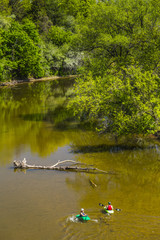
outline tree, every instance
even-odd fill
[[[52,23],[47,14],[46,9],[46,1],[44,0],[32,0],[31,6],[30,15],[33,21],[36,25],[38,29],[40,34],[47,34],[48,32],[48,31],[52,25]]]
[[[65,43],[69,43],[70,40],[72,35],[72,32],[68,31],[65,31],[62,27],[56,26],[52,26],[49,32],[47,37],[48,39],[49,40],[54,44],[58,46],[62,46]]]
[[[108,72],[104,78],[98,77],[94,79],[91,74],[85,79],[82,78],[77,80],[77,85],[75,85],[75,96],[70,100],[69,107],[74,109],[74,114],[79,116],[80,120],[88,120],[94,122],[98,122],[97,127],[104,132],[109,132],[113,134],[117,137],[122,135],[137,134],[144,134],[153,133],[159,129],[160,125],[159,119],[160,117],[160,95],[159,88],[160,80],[158,76],[149,71],[143,71],[139,68],[131,67],[127,69],[123,68],[120,72]]]
[[[47,15],[51,21],[52,21],[53,25],[62,26],[60,25],[65,24],[66,18],[67,17],[64,11],[65,10],[61,8],[61,1],[59,0],[47,0],[45,1],[46,5],[45,6]]]
[[[27,17],[28,17],[29,12],[31,8],[31,1],[29,0],[9,0],[9,4],[12,10],[12,14],[14,14],[15,15],[17,20],[20,21],[24,18]]]
[[[28,23],[27,21],[25,26],[25,22],[22,26],[14,20],[11,25],[8,29],[8,30],[2,32],[1,37],[2,35],[2,52],[4,57],[5,55],[5,64],[4,71],[9,73],[7,75],[8,80],[9,79],[22,78],[26,78],[30,76],[39,77],[43,75],[42,66],[41,68],[40,59],[41,55],[40,54],[40,49],[37,44],[37,34],[33,25],[33,23],[30,23],[30,28],[31,26],[33,27],[28,30]]]
[[[96,0],[60,0],[59,3],[60,6],[63,11],[67,13],[67,15],[71,15],[75,17],[77,17],[79,15],[86,17],[91,6],[96,3]]]
[[[159,59],[160,51],[159,44],[160,34],[159,30],[160,16],[160,3],[156,0],[151,0],[147,1],[143,0],[128,0],[124,2],[123,0],[109,1],[99,1],[91,6],[86,17],[78,21],[77,30],[73,46],[75,50],[83,52],[84,56],[84,66],[81,71],[89,77],[79,78],[75,87],[75,98],[72,99],[68,106],[74,109],[75,115],[78,115],[81,120],[88,120],[94,123],[96,127],[101,125],[101,130],[105,132],[109,132],[117,136],[132,134],[136,133],[141,134],[153,133],[159,129],[159,124],[160,110],[159,105],[160,101],[159,88],[159,80],[160,68]],[[90,75],[86,74],[90,71]]]
[[[95,5],[93,4],[89,10],[87,17],[83,21],[79,22],[79,27],[77,33],[77,40],[75,44],[77,50],[83,51],[86,59],[85,61],[86,71],[89,69],[96,75],[103,75],[107,68],[119,68],[123,66],[127,67],[131,65],[137,64],[146,70],[150,70],[159,69],[159,57],[160,52],[159,43],[159,30],[160,14],[158,10],[153,11],[155,8],[155,1],[147,1],[141,0],[133,1],[129,0],[124,2],[123,0],[118,0],[116,1],[110,1],[100,2]],[[158,9],[160,8],[160,4],[156,1]]]
[[[9,0],[0,0],[0,15],[5,16],[10,15],[11,10],[9,6]]]

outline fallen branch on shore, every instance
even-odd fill
[[[91,167],[78,167],[77,165],[83,164],[78,162],[77,162],[73,160],[69,160],[59,161],[55,164],[51,166],[41,166],[31,165],[27,164],[27,162],[25,158],[22,161],[14,160],[13,165],[14,163],[14,168],[25,169],[42,169],[51,170],[68,171],[84,172],[93,173],[101,173],[110,174],[114,174],[113,172],[109,172],[101,170],[97,168]],[[73,166],[57,166],[65,163],[71,163],[75,165]],[[85,165],[84,163],[83,165]]]

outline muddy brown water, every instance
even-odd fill
[[[73,122],[64,122],[67,115],[65,107],[65,101],[72,91],[72,81],[60,81],[25,84],[0,89],[0,214],[0,239],[5,240],[77,240],[106,239],[111,240],[160,239],[160,151],[159,144],[155,143],[150,144],[146,147],[136,148],[125,145],[116,146],[113,140],[107,136],[99,136],[92,131],[81,129]],[[22,171],[13,169],[13,159],[23,160],[24,156],[29,164],[51,165],[60,160],[70,159],[93,165],[98,168],[112,172],[109,174],[95,174],[40,170],[32,170]],[[122,210],[109,216],[104,213],[99,203],[105,204],[110,200],[113,206]],[[75,218],[82,207],[92,220],[86,223],[77,222]],[[97,187],[91,185],[91,181],[95,183]]]

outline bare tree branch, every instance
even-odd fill
[[[68,171],[77,171],[81,172],[96,173],[115,174],[112,172],[104,171],[97,168],[91,167],[87,167],[69,166],[57,166],[59,165],[67,162],[68,163],[74,163],[74,165],[82,164],[82,163],[74,161],[75,160],[66,160],[60,161],[60,160],[55,164],[51,166],[41,166],[31,165],[27,164],[27,162],[25,158],[21,161],[16,160],[15,159],[13,163],[14,167],[14,168],[25,169],[42,169],[51,170]],[[85,163],[84,165],[86,165]]]

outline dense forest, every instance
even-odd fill
[[[102,132],[110,132],[117,137],[126,134],[143,134],[154,133],[159,130],[160,124],[160,93],[159,89],[160,81],[160,2],[156,0],[39,0],[0,0],[0,80],[3,81],[16,79],[37,78],[46,76],[59,75],[79,74],[80,76],[75,85],[74,97],[71,98],[68,108],[73,109],[74,115],[78,116],[81,121],[89,120],[95,128]]]
[[[1,57],[0,66],[0,80],[17,79],[22,79],[32,77],[41,77],[55,75],[64,75],[77,73],[79,67],[83,65],[84,59],[83,61],[84,56],[83,49],[79,49],[77,45],[79,41],[79,30],[80,26],[87,17],[87,15],[91,8],[97,2],[93,0],[47,0],[0,0],[0,59]]]

